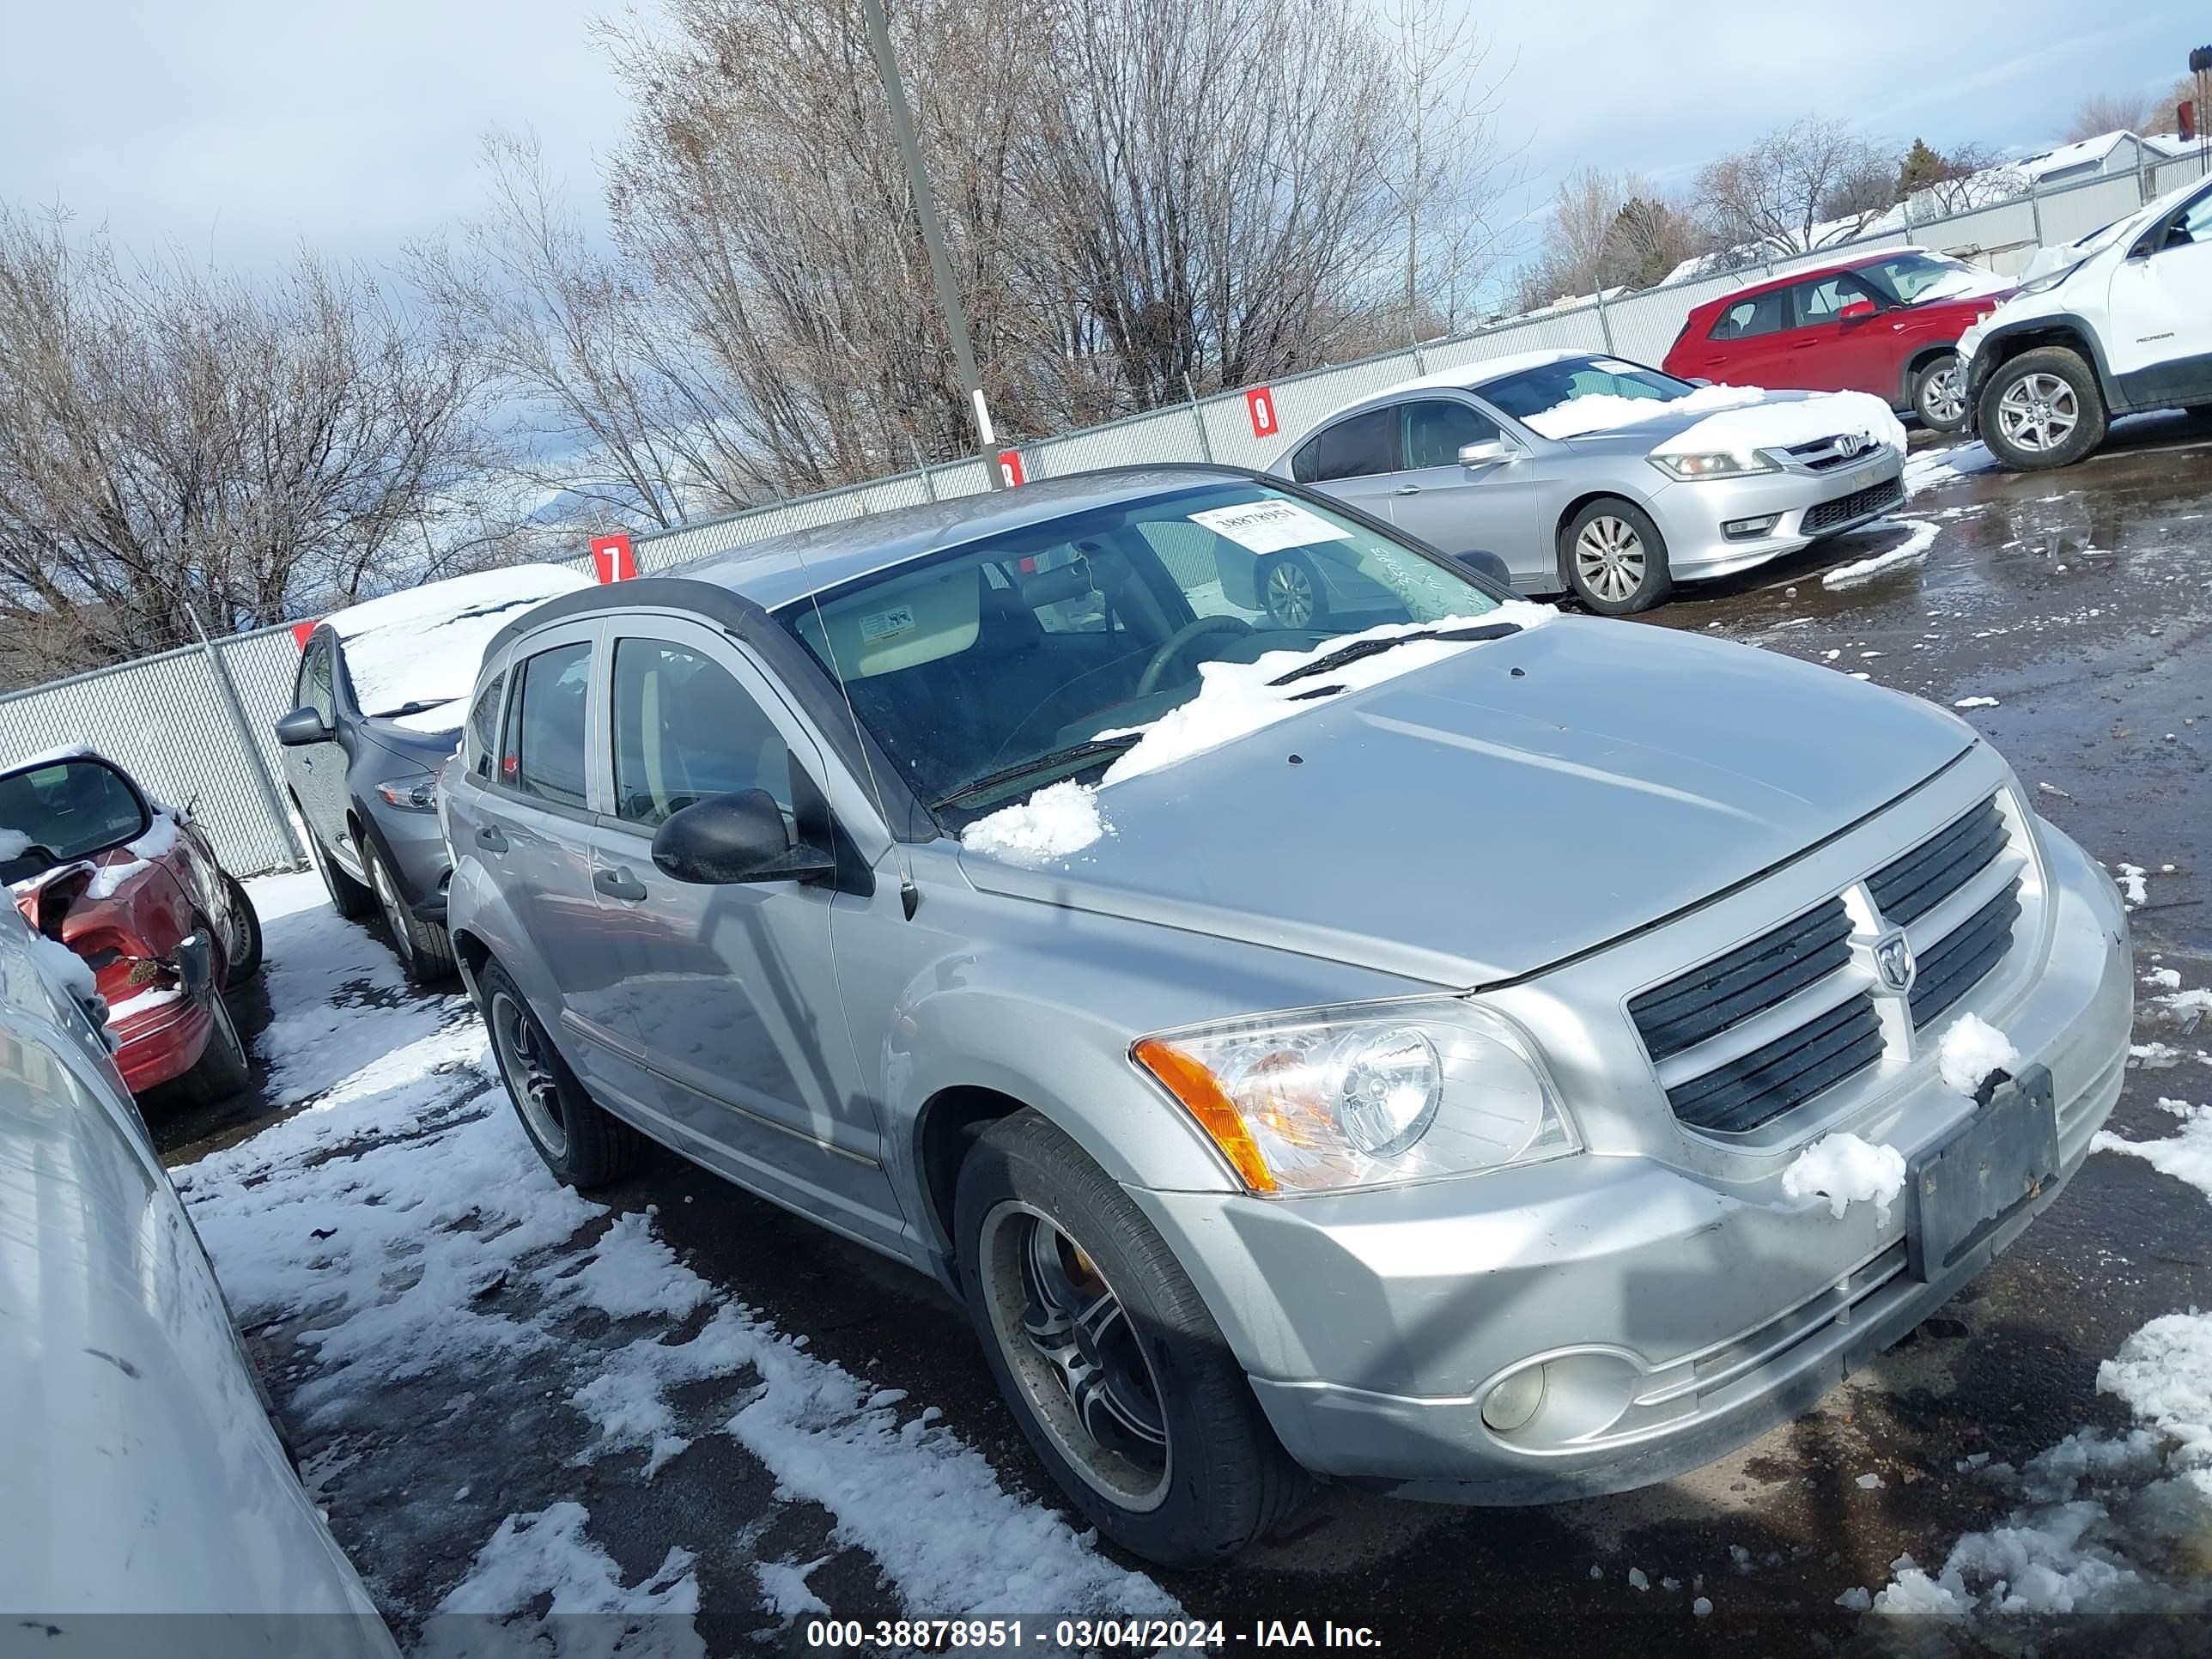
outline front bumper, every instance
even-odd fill
[[[1751,568],[1830,537],[1850,532],[1903,506],[1902,457],[1885,450],[1861,465],[1819,472],[1790,470],[1740,479],[1669,483],[1652,498],[1652,512],[1668,545],[1670,572],[1678,581],[1712,579]],[[1771,532],[1752,538],[1731,538],[1722,528],[1729,523],[1770,515],[1779,515]],[[1865,506],[1848,514],[1822,513],[1820,509],[1851,496],[1864,496]]]
[[[1884,1218],[1867,1202],[1833,1219],[1824,1200],[1784,1199],[1778,1170],[1757,1180],[1726,1180],[1653,1157],[1582,1155],[1492,1175],[1365,1194],[1276,1202],[1225,1194],[1132,1192],[1198,1284],[1287,1450],[1314,1472],[1415,1496],[1488,1504],[1548,1502],[1648,1486],[1705,1463],[1800,1413],[1939,1307],[2023,1231],[2078,1169],[2120,1091],[2132,1016],[2131,963],[2122,908],[2107,879],[2062,836],[2049,831],[2054,934],[2041,971],[2002,1021],[2026,1061],[2049,1066],[2057,1102],[2062,1173],[1932,1283],[1913,1279],[1906,1260],[1917,1216],[1908,1191]],[[1480,1410],[1492,1383],[1534,1358],[1571,1358],[1562,1413],[1534,1438],[1493,1433]],[[1942,1091],[1931,1051],[1899,1080],[1893,1145],[1911,1161],[1972,1115],[1972,1103]]]
[[[419,920],[442,924],[446,920],[452,863],[436,811],[410,811],[387,806],[380,801],[368,807],[371,834],[380,859],[392,875],[404,902]]]

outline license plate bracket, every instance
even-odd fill
[[[2038,1196],[2058,1173],[2059,1158],[2052,1078],[2046,1066],[2031,1065],[1993,1091],[1992,1097],[1936,1146],[1914,1161],[1910,1174],[1917,1218],[1907,1245],[1910,1272],[1923,1283],[1938,1279],[2013,1212]]]

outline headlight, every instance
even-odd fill
[[[1286,1014],[1148,1036],[1132,1046],[1133,1058],[1182,1103],[1218,1146],[1249,1189],[1260,1194],[1334,1190],[1474,1172],[1573,1152],[1581,1146],[1528,1041],[1504,1020],[1462,1001],[1441,1000]]]
[[[1656,467],[1672,477],[1684,481],[1732,477],[1778,471],[1779,467],[1756,451],[1741,452],[1725,451],[1689,453],[1654,453],[1646,458]]]
[[[2046,292],[2061,285],[2079,269],[2082,261],[2077,262],[2045,273],[2023,283],[2017,291],[2021,295],[2027,295]]]
[[[375,786],[376,793],[389,805],[405,811],[430,811],[435,810],[435,775],[423,775],[381,782]]]

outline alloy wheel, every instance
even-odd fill
[[[394,949],[404,964],[411,968],[416,956],[405,909],[380,858],[369,854],[363,858],[384,915]]]
[[[989,1316],[1001,1351],[1029,1405],[1066,1461],[1085,1480],[1120,1507],[1139,1511],[1157,1508],[1168,1494],[1171,1451],[1159,1387],[1127,1310],[1087,1252],[1052,1219],[1026,1204],[1007,1201],[987,1217],[981,1234],[981,1273]]]
[[[1266,609],[1279,623],[1290,628],[1302,628],[1311,622],[1316,608],[1312,581],[1303,567],[1290,560],[1279,560],[1270,569],[1267,577]]]
[[[1997,405],[1998,421],[2004,437],[2017,448],[2027,453],[2049,453],[2064,443],[2081,422],[2081,409],[2073,386],[2055,374],[2035,373],[2023,376],[2002,392]]]
[[[1611,604],[1625,601],[1637,591],[1644,580],[1647,565],[1646,550],[1637,530],[1625,520],[1610,515],[1601,515],[1589,521],[1577,538],[1574,550],[1576,570],[1589,593]]]
[[[543,1054],[534,1023],[515,999],[502,989],[494,993],[487,1015],[496,1059],[508,1090],[534,1136],[556,1159],[565,1154],[568,1139],[558,1078],[548,1056]]]
[[[1963,422],[1966,403],[1963,378],[1959,362],[1954,359],[1927,380],[1922,393],[1922,413],[1929,419],[1949,426]]]

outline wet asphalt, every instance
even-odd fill
[[[1888,1630],[1833,1605],[1841,1590],[1883,1584],[1899,1554],[1937,1565],[1958,1535],[2002,1518],[2006,1495],[1954,1467],[1972,1453],[2021,1462],[2085,1424],[2120,1427],[2124,1415],[2094,1389],[2098,1361],[2155,1315],[2212,1304],[2212,1206],[2203,1194],[2131,1158],[2094,1156],[2056,1206],[1966,1292],[1812,1413],[1689,1477],[1639,1493],[1519,1511],[1428,1507],[1333,1488],[1298,1527],[1218,1571],[1154,1576],[1194,1613],[1224,1620],[1232,1639],[1269,1620],[1364,1626],[1393,1653],[2197,1652],[2212,1648],[2201,1632],[2054,1628],[1967,1638],[1927,1626]],[[2099,455],[2062,473],[1938,475],[1899,516],[1939,526],[1924,559],[1837,591],[1821,576],[1905,540],[1907,527],[1867,532],[1729,582],[1686,590],[1649,620],[1779,650],[1942,702],[1997,698],[1966,714],[2011,760],[2041,811],[2104,861],[2146,869],[2148,898],[2132,920],[2138,968],[2174,967],[2186,987],[2212,983],[2212,423],[2174,416],[2126,422]],[[333,1524],[402,1629],[459,1576],[501,1514],[576,1495],[592,1509],[593,1533],[633,1577],[651,1572],[676,1540],[696,1549],[709,1651],[791,1646],[757,1601],[748,1562],[829,1557],[810,1583],[839,1616],[897,1616],[897,1598],[863,1553],[836,1545],[827,1512],[772,1498],[770,1477],[730,1439],[707,1435],[647,1483],[637,1453],[568,1466],[587,1436],[525,1366],[487,1383],[467,1411],[434,1378],[384,1401],[385,1434],[351,1425],[347,1477],[325,1483]],[[620,1210],[656,1206],[658,1227],[699,1272],[846,1368],[937,1407],[1013,1488],[1058,1503],[1001,1407],[962,1315],[927,1282],[663,1154],[611,1197]],[[2136,1139],[2169,1133],[2157,1096],[2204,1099],[2212,1067],[2188,1060],[2172,1071],[2133,1071],[2110,1127]],[[175,1163],[249,1132],[263,1114],[252,1097],[209,1114],[150,1114]],[[253,1334],[282,1409],[307,1371],[291,1332]],[[679,1401],[702,1424],[726,1417],[743,1388],[725,1379]],[[2212,1031],[2184,1036],[2140,1003],[2137,1038],[2212,1047]],[[1916,472],[1939,450],[1971,469],[1987,452],[1919,441]],[[431,1498],[466,1481],[478,1495],[469,1506]],[[319,1437],[295,1423],[310,1461]]]

